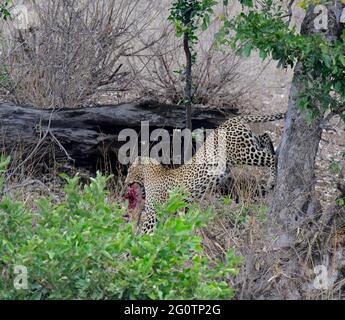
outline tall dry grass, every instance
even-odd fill
[[[18,29],[14,24],[8,23],[6,36],[1,41],[1,78],[0,89],[3,98],[18,104],[33,105],[41,108],[64,107],[72,108],[97,102],[97,95],[105,92],[112,94],[128,90],[126,84],[131,83],[132,72],[125,63],[127,57],[143,51],[164,35],[164,30],[152,36],[149,42],[138,46],[137,38],[149,27],[156,14],[154,3],[141,0],[102,0],[98,1],[86,0],[65,0],[59,1],[48,0],[33,3],[31,13],[34,17],[35,25],[28,25],[26,29]]]

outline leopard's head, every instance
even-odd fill
[[[155,160],[147,157],[137,157],[131,165],[128,170],[127,176],[125,180],[124,191],[123,199],[128,200],[129,217],[133,214],[133,212],[140,211],[143,209],[146,197],[144,181],[145,172],[153,168],[158,168],[156,167],[161,165]],[[134,214],[136,215],[140,213],[138,212]]]
[[[139,184],[143,189],[144,186],[144,179],[145,169],[146,169],[151,166],[160,166],[159,162],[154,159],[148,157],[138,156],[131,165],[128,170],[127,176],[125,180],[125,187],[129,187],[133,184],[135,183]]]
[[[132,185],[136,183],[140,185],[142,188],[144,185],[144,178],[143,165],[141,162],[141,157],[137,157],[131,165],[128,170],[126,179],[125,180],[125,188],[131,187]]]

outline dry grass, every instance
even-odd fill
[[[208,255],[213,258],[221,256],[228,250],[232,250],[243,259],[239,274],[231,283],[231,286],[237,289],[236,299],[294,299],[298,298],[315,300],[320,299],[345,299],[344,284],[344,256],[342,248],[344,244],[344,232],[335,229],[324,231],[318,235],[316,243],[312,244],[309,237],[305,236],[300,240],[306,242],[302,251],[297,246],[293,252],[286,249],[288,254],[284,255],[276,249],[275,239],[269,236],[268,226],[271,222],[267,221],[273,217],[266,214],[267,207],[265,204],[250,206],[244,204],[227,206],[219,205],[215,210],[216,216],[212,223],[205,229],[201,231],[205,248]],[[313,268],[322,264],[326,266],[331,282],[328,289],[321,290],[314,287],[315,275]],[[290,259],[289,265],[301,265],[299,274],[291,274],[284,267],[285,259]],[[286,290],[292,293],[291,287],[298,288],[295,296],[290,296],[278,286],[278,281],[283,281]],[[306,234],[309,229],[306,225],[300,232]],[[335,245],[335,237],[342,240]],[[321,237],[327,234],[327,239]]]
[[[10,21],[6,26],[0,49],[1,74],[0,81],[0,97],[4,100],[20,104],[37,106],[41,108],[64,107],[70,108],[101,103],[115,103],[140,97],[147,96],[169,103],[181,103],[184,97],[184,71],[185,58],[181,39],[177,39],[172,26],[167,23],[167,8],[162,10],[160,1],[130,0],[93,1],[89,0],[68,0],[58,1],[48,0],[32,4],[31,12],[32,18],[35,22],[26,29],[16,29]],[[193,70],[194,104],[222,107],[243,104],[244,96],[248,89],[239,70],[241,66],[241,59],[235,56],[231,50],[221,51],[214,46],[212,35],[220,21],[214,21],[210,31],[201,33],[199,44],[195,47],[197,58]]]
[[[237,204],[233,202],[229,203],[226,198],[214,201],[214,207],[215,217],[208,227],[201,231],[204,240],[204,246],[208,255],[213,258],[221,256],[229,249],[233,250],[238,255],[242,256],[243,260],[239,274],[230,285],[237,289],[236,299],[301,299],[314,300],[345,299],[345,254],[344,250],[345,240],[345,214],[344,207],[335,206],[326,213],[320,210],[316,216],[306,220],[296,231],[297,242],[291,247],[281,248],[277,242],[278,233],[272,234],[272,225],[276,225],[276,216],[268,213],[269,197],[255,203],[246,201]],[[314,287],[316,275],[314,268],[322,265],[327,269],[327,275],[328,287],[321,289]]]
[[[193,103],[196,104],[221,107],[226,107],[240,104],[248,88],[244,85],[243,76],[239,71],[241,63],[241,59],[228,49],[225,53],[214,46],[213,41],[206,41],[205,44],[198,44],[196,49],[197,57],[192,71],[193,85]],[[180,39],[175,39],[174,31],[170,30],[169,36],[162,39],[154,45],[149,48],[147,54],[138,56],[130,60],[133,70],[140,75],[133,80],[137,89],[137,96],[143,96],[153,98],[159,101],[168,103],[179,104],[183,102],[184,96],[185,77],[184,73],[185,59]]]
[[[10,33],[1,41],[1,58],[2,76],[1,91],[3,99],[20,104],[28,104],[43,108],[60,107],[68,107],[72,108],[97,102],[97,96],[101,93],[117,93],[128,90],[127,84],[131,82],[133,75],[125,63],[127,58],[145,50],[165,34],[163,30],[150,38],[150,42],[138,46],[137,38],[147,29],[155,16],[154,2],[145,2],[141,0],[80,1],[76,0],[68,0],[58,1],[48,0],[34,3],[32,13],[35,17],[36,25],[24,30],[16,29],[11,25],[7,27]]]

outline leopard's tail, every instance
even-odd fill
[[[286,113],[277,113],[277,114],[258,116],[253,116],[251,115],[245,116],[238,117],[246,123],[252,123],[265,122],[274,121],[282,119],[284,119],[286,115]]]

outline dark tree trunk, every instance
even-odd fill
[[[117,141],[120,130],[129,128],[141,133],[141,121],[149,121],[150,131],[159,128],[163,128],[171,132],[175,129],[184,129],[185,108],[181,106],[161,104],[154,101],[140,101],[131,103],[109,106],[102,106],[90,108],[70,109],[63,109],[56,111],[20,106],[4,104],[0,105],[0,126],[1,152],[9,153],[19,145],[25,150],[29,150],[37,145],[37,143],[41,143],[43,151],[47,146],[48,142],[56,145],[56,158],[66,158],[67,153],[77,166],[94,167],[103,156],[112,157],[115,165],[117,160],[116,153],[120,146],[126,142]],[[192,119],[195,128],[214,128],[226,119],[226,113],[216,110],[205,110],[205,108],[194,108]],[[228,115],[235,113],[235,109],[228,109]],[[46,135],[44,141],[39,141]]]
[[[185,75],[186,79],[185,90],[186,104],[185,102],[186,108],[186,128],[192,130],[192,122],[191,118],[192,114],[192,56],[190,48],[189,43],[188,33],[185,32],[183,41],[185,54],[186,56],[186,73]]]
[[[296,299],[301,298],[301,279],[306,279],[305,269],[307,247],[315,234],[309,234],[310,238],[301,231],[308,229],[310,225],[315,224],[320,215],[320,205],[315,193],[315,161],[322,133],[321,124],[321,119],[316,120],[309,124],[305,120],[303,113],[299,111],[295,98],[301,89],[300,76],[302,65],[297,64],[294,75],[290,93],[286,122],[279,149],[278,174],[276,187],[270,209],[270,233],[272,237],[277,237],[274,246],[275,263],[281,271],[280,276],[274,275],[275,280],[271,282],[271,288],[267,297],[274,298]],[[341,3],[337,0],[337,7],[333,3],[328,5],[328,30],[324,32],[327,39],[339,38],[342,26],[339,22],[340,15],[342,8]],[[314,20],[316,16],[313,12],[313,8],[309,8],[302,24],[301,33],[309,35],[318,32],[314,28]]]

